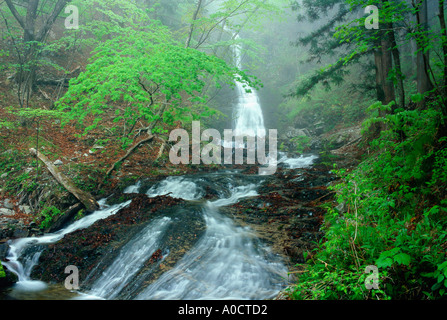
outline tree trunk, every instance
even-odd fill
[[[382,53],[381,49],[378,49],[374,50],[374,61],[376,73],[375,74],[376,90],[376,94],[377,100],[382,102],[383,104],[384,99],[383,82],[382,84],[383,80],[382,71],[383,73],[382,64]]]
[[[374,58],[376,70],[376,87],[377,99],[382,102],[383,105],[388,105],[391,101],[395,100],[395,96],[394,87],[392,81],[388,80],[388,76],[392,68],[392,63],[391,48],[389,40],[383,37],[380,43],[380,48],[374,51]]]
[[[394,63],[394,67],[396,71],[397,83],[398,92],[399,98],[399,105],[401,108],[405,108],[405,93],[403,80],[404,78],[402,71],[400,55],[399,49],[398,49],[395,35],[393,23],[389,23],[390,30],[389,37],[390,42],[392,55]],[[393,111],[397,108],[393,108]]]
[[[40,0],[29,0],[26,9],[26,14],[24,17],[19,14],[12,0],[5,0],[6,3],[12,14],[23,30],[23,48],[19,48],[19,55],[20,65],[16,73],[15,78],[19,88],[18,93],[19,102],[21,106],[27,106],[36,83],[37,66],[40,53],[40,49],[38,44],[43,43],[47,35],[54,23],[56,19],[65,6],[70,0],[58,0],[55,5],[52,11],[48,16],[39,30],[36,27],[38,8]]]
[[[391,102],[395,100],[395,95],[393,82],[390,80],[388,80],[388,76],[392,68],[392,59],[390,42],[387,37],[382,37],[380,44],[380,48],[374,50],[374,59],[376,70],[376,89],[377,99],[382,102],[383,105],[387,105]],[[378,122],[375,128],[375,135],[377,135],[386,128],[383,122]],[[379,108],[379,117],[385,117],[385,111]]]
[[[87,192],[84,191],[75,186],[75,184],[56,167],[52,163],[47,157],[39,152],[35,149],[31,147],[30,153],[37,156],[47,167],[50,172],[53,176],[63,187],[77,198],[85,207],[89,211],[94,211],[99,209],[99,205],[93,196]]]
[[[444,65],[443,78],[443,88],[442,92],[445,98],[447,95],[447,34],[445,18],[444,4],[445,0],[439,0],[438,5],[439,3],[439,15],[438,15],[440,23],[441,28],[441,32],[442,46],[444,58],[443,61]]]
[[[433,84],[430,79],[428,71],[429,69],[429,51],[425,49],[427,43],[427,39],[425,33],[428,29],[427,6],[427,0],[418,0],[417,3],[418,11],[416,15],[419,33],[424,33],[418,36],[416,40],[417,48],[417,89],[419,93],[424,93],[433,89],[434,88]]]
[[[382,61],[382,71],[383,83],[384,99],[383,104],[385,105],[395,100],[395,95],[394,86],[392,80],[388,79],[389,74],[393,67],[392,59],[391,46],[389,39],[384,36],[381,41]]]
[[[190,45],[193,35],[194,31],[194,24],[197,19],[197,18],[202,6],[202,1],[204,0],[198,0],[196,9],[193,15],[193,21],[191,22],[190,29],[186,43],[185,47],[189,49]]]
[[[441,109],[445,118],[447,115],[447,100],[446,102],[447,96],[447,32],[445,18],[444,4],[445,0],[439,0],[438,4],[439,6],[439,14],[438,16],[440,21],[441,31],[442,46],[444,58],[443,61],[444,65],[443,76],[443,81],[442,86],[441,93],[443,97],[442,109]]]

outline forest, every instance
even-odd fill
[[[69,0],[0,0],[0,300],[58,300],[81,299],[128,300],[441,300],[447,297],[447,50],[446,4],[441,0]]]

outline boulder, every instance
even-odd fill
[[[324,139],[327,144],[331,150],[337,149],[342,147],[353,143],[357,141],[362,137],[361,132],[361,126],[356,126],[354,127],[344,128],[337,131],[329,135],[325,135]]]
[[[19,208],[23,213],[27,214],[31,214],[32,211],[30,206],[24,205],[20,205]]]
[[[311,135],[309,131],[305,128],[301,129],[294,128],[292,127],[288,127],[282,136],[283,139],[289,139],[300,136],[306,136],[310,137]]]
[[[15,214],[14,210],[9,209],[5,208],[0,208],[0,215],[2,215],[11,216]]]
[[[3,202],[3,207],[7,209],[12,209],[14,208],[14,204],[12,203],[10,199],[5,199]]]
[[[26,228],[24,227],[20,227],[22,228],[17,228],[15,229],[13,234],[13,238],[23,238],[28,237],[29,233],[29,230]]]

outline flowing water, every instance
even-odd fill
[[[199,203],[200,215],[205,222],[206,228],[203,234],[175,265],[149,284],[144,281],[151,270],[144,270],[144,264],[164,242],[167,232],[177,223],[181,223],[168,216],[158,217],[151,221],[137,234],[121,247],[116,257],[95,280],[88,291],[79,290],[71,293],[60,285],[50,286],[42,281],[30,279],[31,269],[39,263],[39,257],[46,244],[55,243],[67,234],[80,229],[87,228],[97,221],[107,218],[130,204],[131,200],[115,205],[107,205],[107,199],[100,200],[100,209],[57,232],[39,237],[32,237],[15,240],[10,243],[10,250],[4,265],[18,276],[18,281],[9,295],[21,299],[31,298],[36,299],[127,299],[131,297],[135,299],[268,299],[273,297],[288,284],[287,268],[279,255],[273,253],[268,246],[261,242],[250,228],[237,225],[232,219],[221,212],[221,208],[237,203],[242,198],[257,196],[257,189],[262,183],[261,177],[250,180],[234,171],[221,171],[205,175],[169,177],[155,184],[146,190],[142,190],[141,182],[125,189],[124,193],[144,193],[150,197],[165,195]],[[234,129],[241,135],[265,135],[265,128],[259,99],[255,91],[247,92],[243,86],[237,83],[239,100],[235,107],[235,116]],[[305,167],[313,164],[314,156],[290,159],[283,154],[277,162],[291,168]],[[209,201],[204,199],[206,187],[211,188],[217,196],[217,200]],[[239,46],[234,46],[235,63],[241,68],[241,52]],[[124,288],[131,283],[135,289],[132,295],[124,294]],[[162,256],[169,256],[169,247]]]
[[[259,98],[255,90],[250,88],[246,88],[242,83],[236,82],[238,93],[238,102],[234,110],[234,119],[235,117],[234,127],[236,135],[265,136],[265,130],[263,114],[261,106],[259,102]],[[241,46],[237,44],[233,46],[233,50],[235,58],[235,63],[239,70],[242,68],[242,63]],[[235,39],[238,40],[240,36],[236,36]]]

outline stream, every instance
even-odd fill
[[[59,231],[39,237],[29,237],[10,241],[8,255],[3,264],[7,269],[17,275],[18,282],[3,295],[5,299],[69,299],[144,300],[165,299],[169,300],[224,299],[272,299],[289,284],[288,270],[285,259],[257,237],[256,233],[249,227],[240,225],[221,211],[224,207],[236,204],[239,200],[258,196],[257,190],[265,180],[265,175],[243,175],[237,170],[221,170],[215,172],[184,176],[171,176],[144,188],[141,181],[124,189],[124,194],[139,194],[155,199],[166,196],[183,200],[181,208],[168,212],[161,211],[146,222],[136,231],[100,257],[96,266],[84,274],[80,280],[80,289],[67,290],[63,282],[51,283],[33,278],[33,270],[43,263],[42,256],[49,246],[58,244],[67,236],[100,225],[131,205],[132,199],[108,205],[108,197],[99,201],[100,209],[72,223]],[[256,135],[265,132],[262,111],[256,91],[247,92],[238,84],[239,99],[235,106],[235,129],[241,134]],[[316,157],[312,155],[290,158],[280,153],[278,164],[288,168],[301,168],[311,166]],[[189,237],[187,225],[203,225],[203,233],[199,227],[191,231],[194,235],[186,248],[173,245],[172,239]],[[234,46],[236,65],[241,67],[240,46]],[[211,193],[213,197],[205,197]]]

